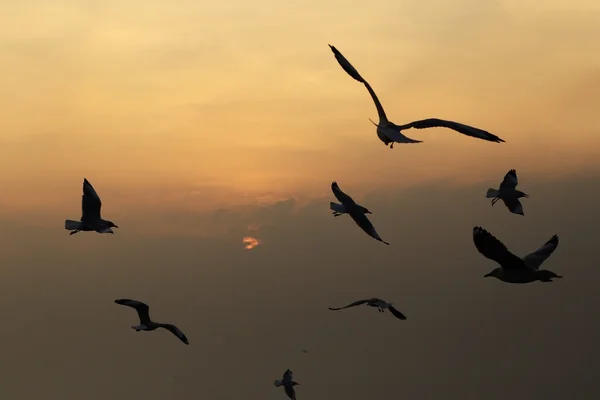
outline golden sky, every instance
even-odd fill
[[[581,399],[598,397],[599,324],[594,316],[600,306],[597,244],[600,196],[600,3],[596,0],[430,0],[331,1],[219,0],[21,1],[3,3],[0,18],[0,278],[0,352],[3,356],[2,393],[10,399],[91,400],[143,398],[285,400],[284,393],[271,383],[290,367],[299,383],[297,400],[423,399]],[[473,225],[483,225],[518,255],[534,250],[557,232],[561,245],[544,266],[566,277],[554,283],[516,286],[482,278],[496,265],[477,253],[470,236]],[[391,120],[398,124],[428,117],[451,119],[488,130],[507,141],[499,145],[440,129],[405,132],[424,143],[385,148],[368,119],[378,117],[368,91],[340,68],[327,44],[335,45],[373,86]],[[102,215],[118,224],[115,236],[84,233],[68,236],[62,221],[80,218],[83,177],[89,179],[103,200]],[[371,239],[345,217],[333,218],[328,209],[332,180],[373,212],[371,219],[389,247]],[[134,332],[135,313],[112,303],[123,296],[149,302],[153,318],[180,325],[191,342],[185,347],[167,332]],[[487,187],[497,186],[510,168],[517,169],[526,217],[510,214],[502,204],[492,207],[484,197]],[[373,295],[390,300],[409,317],[405,324],[365,308],[333,315],[326,308]]]
[[[597,112],[600,105],[600,9],[596,2],[474,1],[381,1],[358,7],[339,1],[282,2],[119,1],[90,2],[62,1],[25,1],[6,4],[0,20],[0,130],[2,134],[1,180],[5,210],[37,212],[41,205],[33,191],[44,191],[46,206],[56,211],[68,202],[71,210],[85,176],[105,195],[115,193],[112,204],[123,209],[141,201],[149,207],[195,207],[200,210],[254,202],[256,197],[273,198],[327,196],[332,179],[360,186],[361,190],[390,184],[399,187],[435,179],[468,181],[498,178],[499,172],[513,167],[542,177],[551,173],[597,169],[600,140]],[[428,117],[452,119],[486,129],[507,141],[500,145],[483,142],[441,128],[409,133],[424,144],[385,149],[367,118],[376,118],[376,110],[365,88],[343,73],[326,44],[335,44],[375,88],[391,120],[400,123]]]

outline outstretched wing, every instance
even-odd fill
[[[392,306],[391,306],[388,308],[392,314],[396,317],[401,320],[406,320],[406,316],[405,316],[399,311]]]
[[[329,44],[329,46],[334,54],[336,59],[340,65],[351,77],[360,82],[364,84],[364,80],[358,72],[344,56],[333,46]]]
[[[334,308],[328,307],[330,311],[331,310],[339,310],[343,309],[360,305],[367,303],[371,299],[366,299],[362,300],[356,301],[350,304],[343,307],[338,308]]]
[[[473,240],[475,245],[479,252],[487,258],[496,261],[503,268],[509,269],[524,268],[526,267],[523,261],[518,257],[509,251],[505,245],[484,229],[476,226],[473,230]]]
[[[85,222],[86,221],[96,221],[100,219],[101,206],[102,204],[100,199],[92,185],[84,178],[83,186],[82,205],[82,215],[81,220]]]
[[[289,385],[285,385],[284,388],[286,395],[292,400],[296,400],[295,390],[293,386],[290,383]]]
[[[166,329],[172,333],[176,336],[184,343],[187,345],[190,343],[182,331],[174,325],[161,323],[160,326],[161,327]]]
[[[535,251],[527,255],[522,258],[525,264],[529,267],[537,270],[546,259],[554,252],[558,245],[559,239],[557,235],[555,235],[550,239],[545,244]]]
[[[140,323],[145,325],[150,323],[149,310],[149,306],[142,302],[129,299],[118,299],[113,302],[118,304],[134,308],[137,312],[140,320]]]
[[[493,142],[505,142],[504,140],[495,135],[484,130],[456,122],[434,118],[430,118],[422,120],[415,121],[405,125],[401,126],[401,129],[406,129],[411,128],[422,129],[436,127],[445,127],[463,134],[469,136]]]
[[[518,184],[518,180],[517,176],[516,171],[515,169],[511,169],[505,176],[503,180],[500,185],[500,189],[515,189]]]
[[[507,198],[503,198],[503,201],[506,206],[511,212],[516,214],[523,215],[524,217],[524,213],[522,205],[518,198],[514,197],[511,197]]]
[[[343,192],[339,187],[336,181],[332,181],[331,188],[336,198],[344,205],[355,204],[354,200],[348,195]]]
[[[384,121],[388,121],[384,110],[377,96],[372,88],[368,83],[367,81],[363,81],[364,84],[371,96],[373,101],[374,101],[378,114],[380,122]]]
[[[352,212],[350,215],[357,225],[364,231],[369,235],[375,239],[389,245],[389,243],[383,240],[376,231],[374,227],[370,221],[365,214],[361,213],[357,214]]]

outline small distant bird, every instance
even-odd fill
[[[333,215],[336,217],[343,214],[349,214],[358,226],[369,235],[377,240],[389,245],[389,243],[385,241],[379,236],[374,227],[365,214],[373,214],[367,209],[357,204],[351,197],[346,194],[339,188],[338,184],[334,181],[331,186],[333,192],[335,196],[342,204],[330,202],[330,209],[333,210]]]
[[[292,380],[292,371],[288,369],[284,372],[282,380],[275,380],[274,383],[275,387],[284,386],[285,394],[292,400],[296,400],[296,396],[294,386],[300,384]]]
[[[384,312],[385,309],[389,309],[390,312],[396,317],[401,320],[406,320],[406,316],[392,306],[392,303],[387,303],[386,301],[376,298],[366,299],[357,301],[350,304],[346,306],[338,308],[333,308],[329,307],[329,310],[339,310],[364,304],[371,307],[376,307],[379,312]]]
[[[117,299],[114,303],[134,308],[137,312],[140,320],[140,324],[131,326],[131,328],[136,330],[136,332],[143,331],[152,331],[158,328],[165,328],[179,338],[185,345],[189,344],[188,340],[182,331],[174,325],[151,321],[149,314],[149,306],[139,301],[127,299]]]
[[[552,282],[552,278],[563,278],[550,270],[540,270],[539,268],[544,261],[552,254],[557,247],[559,242],[558,236],[555,235],[537,250],[521,258],[510,252],[505,245],[484,229],[477,226],[473,228],[473,237],[474,243],[479,252],[487,258],[496,261],[501,267],[495,269],[491,272],[485,275],[485,277],[494,277],[502,281],[509,283],[530,283],[538,280],[542,282]]]
[[[70,236],[80,231],[95,231],[99,233],[109,233],[114,234],[112,227],[119,228],[111,221],[105,220],[101,218],[101,201],[95,190],[86,178],[84,178],[83,186],[82,205],[82,214],[81,221],[65,220],[65,229],[71,231]]]
[[[412,139],[403,135],[401,131],[412,128],[420,129],[436,127],[445,127],[453,130],[468,136],[494,142],[505,142],[501,138],[484,130],[466,125],[461,123],[435,118],[430,118],[416,121],[403,125],[397,125],[389,121],[381,104],[376,94],[368,82],[362,78],[358,72],[342,54],[333,46],[329,45],[339,63],[346,72],[357,81],[364,83],[374,102],[378,112],[379,120],[378,124],[369,119],[377,128],[377,134],[380,140],[387,146],[389,144],[392,149],[394,142],[399,143],[421,143],[422,141]]]
[[[524,215],[522,204],[520,203],[519,198],[523,197],[528,198],[529,196],[523,192],[515,189],[518,184],[517,174],[515,169],[511,169],[505,176],[500,185],[499,190],[489,188],[486,195],[486,198],[493,198],[491,204],[494,205],[498,200],[502,199],[507,208],[513,213],[517,214]]]

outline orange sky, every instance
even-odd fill
[[[201,210],[292,196],[309,198],[328,195],[331,180],[359,186],[361,190],[388,185],[399,187],[439,178],[459,181],[498,180],[511,167],[543,178],[551,174],[597,170],[600,139],[597,112],[600,107],[600,11],[597,2],[477,1],[382,1],[365,7],[351,7],[340,1],[283,3],[271,0],[214,2],[108,1],[96,4],[61,0],[50,3],[35,1],[8,3],[0,19],[0,125],[1,137],[0,180],[4,212],[38,212],[44,207],[49,213],[76,213],[82,178],[86,176],[115,208],[176,206]],[[326,44],[335,44],[373,86],[392,121],[401,123],[427,117],[448,118],[481,127],[507,140],[505,144],[485,143],[444,129],[410,132],[408,136],[425,141],[417,146],[384,147],[367,118],[376,118],[375,108],[365,88],[343,73]],[[39,204],[39,190],[44,192],[46,204]]]
[[[600,305],[597,239],[600,222],[600,2],[596,0],[380,0],[376,1],[188,0],[21,0],[3,3],[0,18],[0,312],[0,351],[3,361],[1,392],[7,400],[203,399],[286,400],[284,392],[272,384],[289,367],[299,383],[297,400],[434,399],[597,399],[600,325],[596,316]],[[486,129],[507,141],[500,145],[441,129],[406,132],[424,143],[385,148],[368,119],[378,116],[366,89],[343,72],[326,44],[333,43],[374,87],[391,120],[399,124],[427,117],[451,119]],[[514,286],[483,276],[497,265],[480,254],[472,243],[472,229],[477,225],[487,229],[519,256],[529,253],[557,233],[561,244],[543,266],[565,277],[557,282]],[[81,217],[82,178],[87,177],[103,200],[102,215],[120,226],[112,236],[86,232],[70,236],[63,221]],[[373,212],[369,217],[388,246],[366,236],[349,217],[333,217],[328,208],[331,180]],[[179,325],[191,342],[187,347],[166,331],[134,332],[135,312],[112,302],[124,296],[149,303],[153,319]],[[511,214],[502,203],[493,207],[484,194],[512,168],[518,170],[519,188],[531,196],[522,202],[526,216]],[[326,308],[373,296],[392,302],[409,318],[401,322],[367,307],[333,313]]]

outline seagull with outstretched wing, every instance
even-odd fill
[[[493,134],[481,129],[453,121],[445,120],[437,118],[431,118],[415,121],[402,125],[397,125],[388,120],[380,101],[369,83],[363,79],[356,69],[334,46],[329,45],[339,63],[346,72],[357,81],[364,83],[374,102],[379,116],[379,123],[370,120],[377,128],[377,134],[381,141],[392,148],[394,143],[421,143],[422,141],[411,139],[400,133],[404,130],[412,128],[419,129],[423,129],[437,127],[445,127],[468,136],[492,142],[504,142],[504,140]]]
[[[562,277],[549,270],[540,270],[539,268],[544,261],[554,252],[558,245],[559,241],[558,236],[555,235],[537,250],[521,258],[509,251],[505,245],[483,228],[477,226],[473,228],[473,241],[478,251],[487,258],[497,262],[500,266],[484,276],[486,277],[494,277],[504,282],[511,283],[530,283],[538,280],[542,282],[552,282],[552,279]]]
[[[190,343],[182,331],[174,325],[170,324],[154,322],[150,319],[149,312],[149,306],[143,302],[127,299],[117,299],[114,303],[134,308],[137,312],[138,316],[140,320],[140,324],[138,325],[131,326],[131,328],[136,330],[136,332],[141,331],[152,331],[158,328],[164,328],[179,338],[185,345]]]
[[[80,221],[65,220],[65,229],[70,230],[70,236],[80,231],[95,231],[99,233],[109,233],[114,234],[112,227],[119,228],[111,221],[105,220],[101,218],[101,208],[102,204],[98,195],[93,187],[88,180],[84,178],[83,186],[82,205],[82,216]]]
[[[296,396],[294,386],[300,384],[294,381],[293,382],[292,371],[288,369],[284,372],[282,380],[274,380],[275,387],[284,386],[284,390],[287,396],[292,400],[296,400]]]
[[[524,216],[524,213],[522,205],[518,199],[522,197],[526,198],[530,197],[525,193],[516,189],[518,182],[517,174],[515,169],[511,169],[505,176],[498,189],[489,188],[486,194],[486,198],[492,198],[492,205],[494,205],[497,201],[501,199],[509,210],[510,212]]]
[[[377,308],[379,312],[384,312],[385,309],[387,309],[397,318],[401,320],[406,320],[406,316],[398,310],[391,305],[393,304],[377,298],[372,298],[356,301],[343,307],[335,308],[329,307],[329,310],[333,310],[335,311],[344,309],[364,304],[368,306]]]
[[[330,202],[330,209],[333,210],[333,215],[336,217],[343,214],[349,214],[350,216],[359,227],[368,234],[375,239],[389,245],[389,243],[383,240],[376,231],[374,227],[365,214],[372,214],[369,210],[364,207],[357,204],[350,196],[346,194],[339,188],[338,184],[334,181],[331,185],[331,188],[335,196],[341,204]]]

